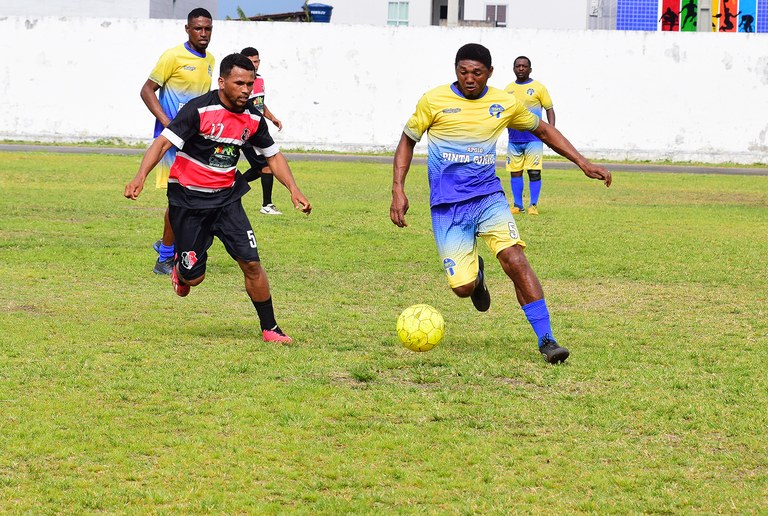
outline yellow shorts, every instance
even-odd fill
[[[540,140],[520,143],[514,143],[510,142],[508,145],[506,169],[507,172],[515,172],[531,170],[541,170],[543,165],[542,161],[543,153],[543,144]]]
[[[477,250],[477,236],[482,237],[489,249],[496,255],[506,248],[516,245],[526,246],[520,238],[518,230],[507,200],[502,191],[456,203],[438,205],[431,208],[433,231],[439,254],[450,287],[454,288],[474,282],[477,277],[479,264]]]

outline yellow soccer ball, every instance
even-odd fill
[[[397,334],[402,344],[407,348],[413,351],[422,352],[428,351],[437,346],[444,336],[445,328],[444,320],[440,312],[432,306],[425,304],[416,304],[405,309],[397,319]]]

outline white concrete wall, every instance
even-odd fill
[[[218,59],[249,44],[260,49],[267,88],[267,105],[284,123],[283,132],[274,134],[283,147],[356,151],[393,149],[420,95],[428,88],[453,81],[453,64],[456,48],[467,42],[481,42],[490,48],[496,61],[492,84],[501,88],[513,80],[512,59],[522,53],[532,58],[535,77],[547,85],[554,99],[559,127],[587,156],[617,159],[663,159],[750,163],[768,161],[768,48],[761,34],[744,34],[523,30],[423,27],[398,28],[269,22],[216,21],[210,49]],[[0,139],[62,141],[119,138],[130,141],[150,138],[153,120],[138,96],[140,89],[161,51],[185,40],[182,20],[73,19],[12,17],[0,20],[0,30],[11,45],[0,64]]]

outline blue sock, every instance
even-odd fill
[[[518,177],[512,176],[511,179],[511,187],[513,198],[514,205],[522,209],[523,207],[523,200],[524,180],[522,176]]]
[[[160,248],[158,261],[163,261],[174,257],[174,245],[168,246],[161,244]]]
[[[530,196],[531,200],[530,201],[531,204],[536,205],[538,204],[540,194],[542,186],[542,180],[536,181],[529,181]]]
[[[521,307],[539,340],[539,346],[541,346],[543,337],[547,335],[553,340],[554,340],[551,327],[549,312],[544,299],[540,299]]]

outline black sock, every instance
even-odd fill
[[[274,314],[273,306],[271,297],[264,301],[259,302],[251,300],[257,312],[260,322],[261,330],[270,330],[277,326]]]
[[[263,193],[263,206],[268,206],[266,205],[272,204],[272,195],[274,180],[273,174],[261,174],[261,181]]]
[[[247,181],[250,182],[260,177],[260,175],[261,175],[259,170],[254,168],[249,168],[247,171],[242,174],[243,178]]]

